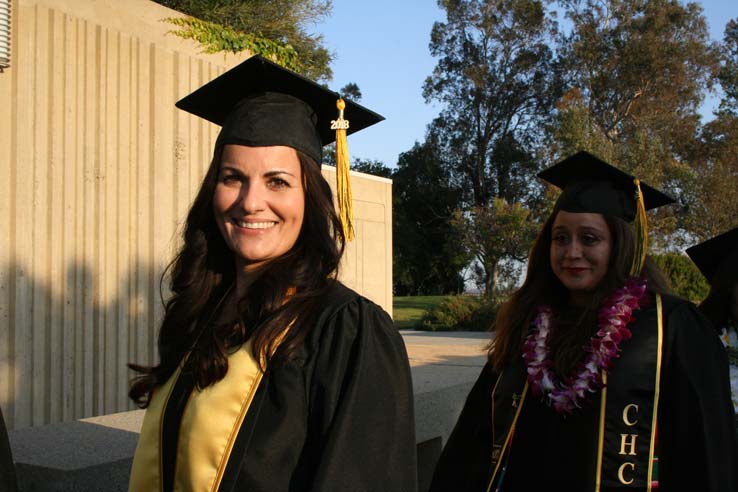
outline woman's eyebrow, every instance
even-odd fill
[[[265,177],[271,177],[273,176],[285,174],[294,177],[296,176],[292,173],[286,170],[278,169],[274,169],[276,170],[271,170],[265,173],[264,174]]]
[[[581,230],[587,232],[594,232],[599,234],[603,234],[604,230],[603,229],[596,226],[590,226],[586,225],[581,227]]]
[[[238,169],[237,167],[233,167],[226,164],[222,164],[220,168],[220,172],[227,171],[233,172],[238,174],[243,175],[243,172]]]

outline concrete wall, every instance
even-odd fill
[[[356,239],[347,245],[340,270],[340,277],[343,282],[384,308],[392,316],[392,182],[388,179],[367,174],[351,171],[351,178]],[[335,196],[336,177],[335,168],[323,165],[323,175],[330,184]]]
[[[0,405],[10,428],[20,428],[111,413],[132,408],[126,398],[129,361],[152,363],[155,357],[155,333],[162,313],[158,280],[177,245],[180,226],[210,157],[217,127],[175,109],[173,102],[242,60],[245,56],[204,55],[194,43],[167,34],[171,27],[160,20],[180,15],[147,0],[19,0],[13,4],[12,67],[0,75],[0,282]],[[377,236],[391,241],[390,183],[370,180],[368,199],[362,196],[363,185],[356,183],[360,230],[366,230],[349,249],[345,267],[348,283],[388,309],[391,303],[391,244],[378,244]],[[376,211],[384,210],[384,223]],[[372,239],[364,246],[363,237]]]

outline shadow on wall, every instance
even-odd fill
[[[0,274],[4,285],[0,285],[0,310],[6,307],[5,322],[0,328],[0,402],[9,429],[36,426],[128,410],[134,407],[127,397],[128,382],[132,374],[126,365],[130,361],[151,365],[155,359],[156,334],[163,311],[159,288],[161,269],[133,259],[127,261],[123,258],[94,267],[84,263],[71,262],[57,273],[52,266],[47,275],[33,275],[33,269],[17,263],[9,263]]]

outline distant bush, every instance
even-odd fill
[[[498,307],[492,301],[479,297],[464,295],[455,295],[447,298],[427,312],[422,318],[418,328],[422,330],[435,331],[486,331],[494,319]]]
[[[709,291],[709,285],[697,268],[687,256],[677,253],[665,253],[667,254],[651,255],[652,259],[670,282],[673,293],[697,303],[701,302],[707,295]]]
[[[479,308],[473,313],[470,325],[464,330],[469,331],[488,331],[494,322],[500,305],[498,302],[487,299],[481,300]]]

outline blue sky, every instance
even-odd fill
[[[336,57],[332,65],[334,77],[329,86],[336,91],[349,82],[358,83],[363,95],[362,104],[386,117],[385,121],[349,137],[349,149],[352,156],[379,160],[391,167],[395,166],[399,154],[410,149],[416,141],[423,141],[426,126],[438,114],[440,106],[426,104],[422,96],[422,83],[431,72],[435,63],[428,50],[431,29],[434,22],[445,19],[435,0],[333,0],[333,14],[323,22],[314,26],[314,31],[324,34],[326,46],[335,53]],[[712,38],[716,40],[722,39],[724,27],[729,19],[738,17],[738,3],[733,0],[708,0],[702,2]],[[707,101],[703,114],[710,115],[710,106],[718,102],[714,98]]]

